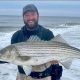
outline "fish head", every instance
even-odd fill
[[[12,45],[11,45],[9,46],[8,46],[4,48],[1,50],[0,51],[0,59],[1,61],[5,61],[10,62],[12,59],[13,61],[13,59],[15,56],[15,51]]]

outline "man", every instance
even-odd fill
[[[36,6],[32,4],[29,4],[23,8],[23,20],[25,25],[21,28],[22,29],[14,33],[11,40],[11,44],[25,41],[29,40],[32,36],[36,36],[40,39],[46,41],[48,41],[52,39],[53,37],[54,39],[54,36],[52,32],[48,29],[45,28],[38,24],[39,16],[38,10],[37,10]],[[58,61],[53,61],[49,62],[50,66],[49,67],[45,67],[45,69],[41,71],[32,71],[29,76],[30,76],[35,79],[45,78],[46,77],[51,76],[51,80],[60,80],[60,78],[62,74],[62,68],[63,67],[59,66]],[[17,80],[24,80],[25,73],[24,69],[20,66],[18,66],[19,74],[18,72]]]

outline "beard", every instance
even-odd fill
[[[29,24],[27,20],[27,22],[24,21],[24,25],[25,24],[27,29],[32,30],[36,29],[38,25],[38,20],[33,22],[35,23],[33,24]]]

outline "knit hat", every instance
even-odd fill
[[[35,5],[31,4],[26,5],[23,9],[23,15],[29,11],[32,11],[37,12],[38,15],[38,10]]]

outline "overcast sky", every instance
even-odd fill
[[[40,16],[75,16],[80,17],[80,1],[0,1],[0,15],[22,15],[22,10],[24,6],[28,4],[33,4],[31,3],[35,4],[39,11]]]

